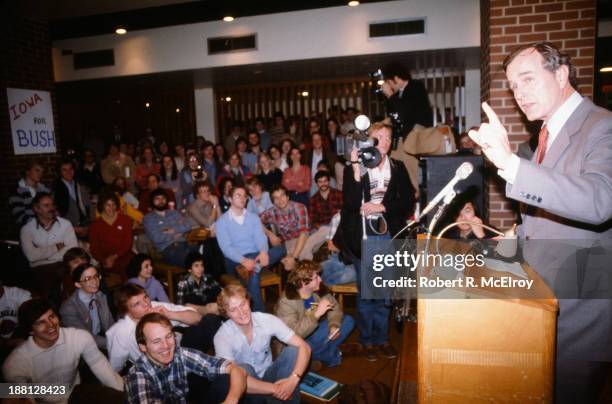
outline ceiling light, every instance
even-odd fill
[[[610,67],[604,67],[599,70],[601,72],[612,72],[612,66],[608,66]]]
[[[146,108],[149,108],[150,107],[150,103],[148,102],[146,102],[145,105]]]
[[[353,0],[348,2],[348,6],[353,7],[355,7],[359,5],[360,3],[359,1]]]
[[[231,22],[234,21],[234,17],[230,16],[225,16],[224,18],[223,16],[223,21],[227,22]]]
[[[232,98],[228,96],[228,97],[225,98],[226,103],[227,102],[230,102]]]
[[[307,91],[303,91],[302,93],[301,91],[301,96],[306,97],[310,96],[309,95],[309,92]]]
[[[177,112],[175,113],[180,113],[180,108],[177,107],[175,111]]]
[[[382,80],[378,80],[377,83],[377,85],[382,86],[384,84],[384,80],[380,79]]]
[[[119,35],[123,35],[127,33],[127,29],[124,27],[117,27],[115,31],[115,33]]]

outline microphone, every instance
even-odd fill
[[[470,176],[473,171],[473,167],[472,163],[468,162],[463,162],[457,169],[455,175],[447,184],[427,205],[420,214],[419,219],[427,214],[445,198],[450,194],[455,192],[454,187],[458,182],[465,179]],[[451,201],[446,201],[444,202],[448,203]]]

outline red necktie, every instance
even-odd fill
[[[544,124],[541,129],[539,133],[538,145],[537,154],[536,160],[537,164],[541,164],[544,158],[546,151],[548,132],[546,125],[547,124]]]

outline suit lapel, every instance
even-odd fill
[[[566,122],[555,139],[549,151],[545,155],[542,166],[550,168],[554,167],[565,153],[571,143],[571,138],[580,131],[589,112],[593,104],[587,99],[585,97]]]

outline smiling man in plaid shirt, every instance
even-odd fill
[[[206,378],[210,382],[205,394],[198,397],[202,403],[237,403],[246,389],[247,383],[247,372],[231,362],[221,358],[212,357],[194,349],[176,347],[175,337],[170,321],[160,313],[151,313],[144,316],[139,322],[136,329],[136,338],[140,349],[144,354],[130,370],[125,378],[127,403],[168,403],[177,404],[187,403],[187,398],[189,391],[187,375],[194,374]]]
[[[313,252],[325,242],[325,233],[321,234],[317,232],[309,235],[310,229],[308,211],[303,204],[289,200],[288,192],[284,186],[278,184],[272,187],[271,194],[274,206],[261,214],[260,217],[263,223],[274,225],[278,230],[278,235],[266,229],[266,233],[272,245],[279,245],[284,241],[287,252],[287,256],[283,258],[282,262],[286,270],[291,270],[295,267],[296,259],[303,260],[312,260],[313,256]]]

